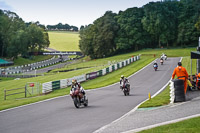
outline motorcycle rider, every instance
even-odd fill
[[[70,95],[73,99],[73,95],[72,95],[74,91],[74,89],[80,89],[81,94],[83,94],[83,98],[85,99],[85,91],[81,85],[80,86],[80,82],[79,84],[76,79],[73,79],[72,82],[70,93]]]
[[[164,61],[162,57],[160,60],[161,65],[162,65]]]
[[[125,85],[126,83],[126,86],[124,87],[128,88],[129,92],[130,91],[130,87],[129,80],[125,77],[123,76],[125,75],[121,75],[120,82],[120,88],[122,91],[122,87],[123,83],[122,85],[123,81]]]
[[[155,61],[153,65],[154,69],[156,66],[158,69],[158,65],[156,61]]]

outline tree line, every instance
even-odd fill
[[[27,56],[29,52],[36,52],[40,51],[49,46],[50,43],[48,33],[43,29],[45,28],[40,28],[37,24],[33,23],[28,23],[30,24],[25,23],[16,13],[10,11],[0,10],[0,57],[8,57],[13,59],[18,57],[19,56]]]
[[[135,7],[122,11],[117,14],[111,11],[107,11],[103,16],[94,21],[94,23],[84,27],[82,26],[80,29],[80,37],[79,46],[82,52],[86,55],[88,55],[92,58],[101,58],[113,55],[113,54],[130,51],[134,51],[139,50],[145,48],[161,48],[178,47],[197,46],[200,33],[200,4],[199,0],[165,0],[157,2],[151,2],[147,4],[140,8]]]
[[[47,25],[47,29],[50,30],[59,30],[72,31],[78,31],[78,27],[74,26],[69,26],[71,25],[65,24],[60,23],[56,25]]]

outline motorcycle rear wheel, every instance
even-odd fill
[[[84,103],[84,106],[87,107],[88,105],[88,99],[86,99]]]

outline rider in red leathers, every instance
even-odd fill
[[[83,95],[84,99],[85,97],[85,91],[81,85],[79,85],[81,84],[76,81],[78,80],[73,79],[72,82],[70,93],[70,97],[71,95],[73,99],[72,93],[73,94],[74,89],[80,89],[80,91]]]

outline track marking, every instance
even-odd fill
[[[136,111],[139,106],[148,100],[148,97],[147,99],[140,103],[133,109],[119,118],[109,124],[106,125],[100,128],[93,132],[96,133],[103,132],[103,130],[107,128],[113,124],[123,119],[127,116],[131,114]],[[171,77],[170,80],[157,92],[151,97],[153,98],[154,97],[164,90],[171,80]],[[148,66],[152,64],[151,63],[155,61],[156,60],[158,59],[156,59],[142,69],[140,70],[142,70]],[[180,60],[181,62],[182,60],[182,56]],[[133,76],[135,74],[137,74],[135,73],[132,75],[130,76]]]
[[[103,130],[107,128],[113,124],[123,119],[131,114],[137,110],[139,106],[148,100],[148,97],[147,99],[140,103],[134,108],[130,111],[119,118],[115,120],[109,124],[106,125],[100,128],[93,132],[96,133],[103,132]],[[159,94],[161,91],[165,89],[165,88],[169,83],[169,82],[171,79],[166,83],[168,84],[166,84],[156,93],[152,96],[152,98]]]
[[[170,124],[178,122],[189,119],[193,118],[198,117],[200,116],[200,114],[195,114],[197,115],[193,115],[181,118],[173,120],[160,123],[148,126],[144,127],[131,130],[123,132],[121,133],[132,133],[139,132],[140,131],[149,129],[164,125]]]

